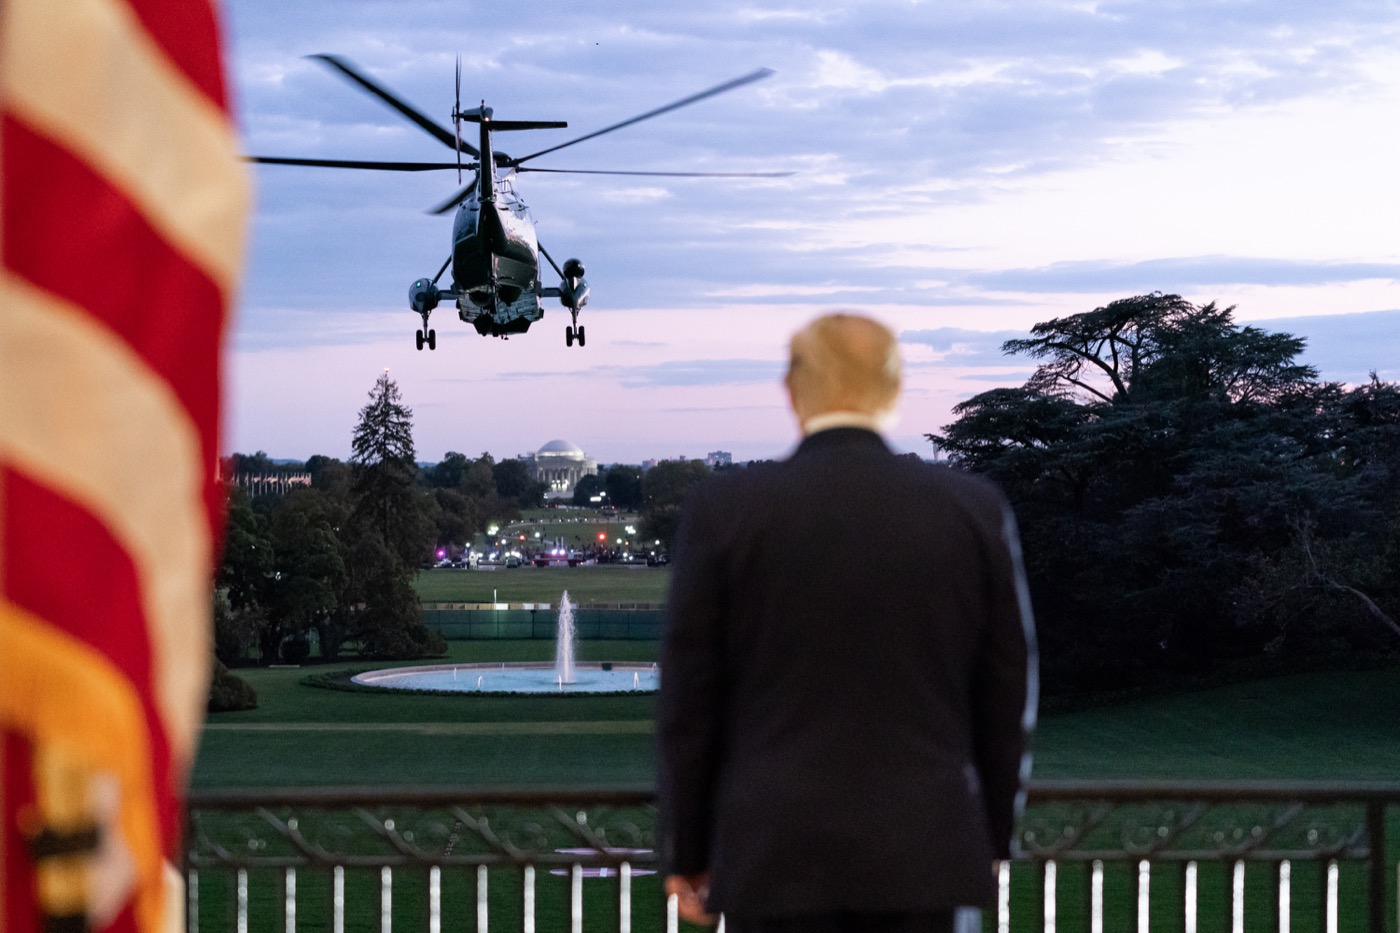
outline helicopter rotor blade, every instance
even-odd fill
[[[457,179],[459,186],[461,183],[461,160],[462,142],[460,126],[461,121],[460,116],[461,61],[460,55],[456,61],[453,115],[453,127],[455,139],[455,148],[457,160]]]
[[[479,179],[479,173],[471,182],[453,194],[450,198],[428,210],[427,213],[438,215],[446,213],[456,207],[469,196],[475,188]]]
[[[762,68],[748,74],[655,109],[574,139],[511,161],[511,165],[516,166],[545,154],[550,153],[663,114],[768,77],[774,73],[771,69]]]
[[[442,162],[410,162],[300,158],[253,156],[244,156],[245,161],[260,164],[287,165],[410,172],[456,169],[458,163]],[[475,168],[475,164],[469,164],[468,167]]]
[[[478,157],[479,153],[474,147],[458,141],[455,135],[363,73],[354,65],[342,57],[326,54],[316,54],[308,57],[324,62],[379,99],[448,147],[467,152],[471,157]]]
[[[796,172],[693,172],[659,171],[599,170],[579,170],[544,168],[535,168],[526,166],[515,170],[522,173],[526,172],[572,174],[673,177],[696,177],[769,178],[792,177]]]

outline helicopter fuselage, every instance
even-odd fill
[[[478,186],[457,210],[453,226],[452,275],[460,317],[484,334],[522,333],[543,316],[539,283],[538,248],[534,222],[523,200],[515,193],[509,173],[494,179],[494,184]],[[490,193],[485,197],[479,192],[484,186]]]
[[[515,158],[493,151],[493,132],[566,128],[565,121],[497,120],[485,103],[464,112],[461,107],[461,63],[459,59],[450,131],[340,56],[321,54],[312,56],[375,97],[455,152],[455,162],[430,162],[264,156],[248,156],[256,163],[395,171],[456,170],[460,186],[463,168],[476,171],[476,179],[429,212],[442,215],[456,206],[450,255],[434,276],[415,279],[408,288],[408,307],[423,321],[414,338],[418,349],[436,349],[436,331],[429,326],[430,315],[444,300],[454,301],[462,321],[472,324],[479,334],[502,337],[523,332],[543,317],[542,298],[557,298],[573,321],[565,330],[566,346],[585,346],[585,330],[577,317],[590,298],[583,263],[572,257],[561,265],[539,244],[532,217],[513,187],[517,172],[665,176],[779,176],[791,173],[677,172],[553,169],[524,166],[536,158],[686,106],[768,76],[772,71],[762,69],[585,135]],[[542,257],[560,277],[559,286],[544,287],[539,278]],[[462,122],[478,124],[479,148],[463,142],[461,132]],[[451,266],[450,288],[437,285]],[[464,165],[463,153],[476,160]]]

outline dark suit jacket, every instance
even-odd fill
[[[994,893],[991,859],[1008,856],[1020,789],[1029,769],[1027,745],[1036,707],[1034,638],[1014,522],[1000,491],[981,479],[893,455],[876,433],[841,427],[807,437],[789,461],[724,474],[700,488],[686,505],[674,549],[658,708],[660,827],[665,868],[680,875],[711,871],[710,908],[753,917],[839,910],[928,910],[989,903]]]

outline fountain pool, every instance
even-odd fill
[[[554,662],[509,662],[436,665],[393,668],[366,672],[351,678],[357,684],[389,689],[487,693],[570,694],[654,692],[659,686],[659,670],[655,664],[644,662],[579,662],[575,660],[575,631],[572,605],[566,590],[560,600],[556,639],[556,656]]]

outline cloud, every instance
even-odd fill
[[[1158,292],[1179,293],[1198,287],[1246,284],[1273,286],[1314,286],[1375,279],[1400,280],[1400,263],[1334,262],[1223,256],[1203,256],[1148,260],[1129,263],[1096,260],[1062,262],[1039,268],[978,271],[961,277],[966,284],[995,291],[1024,292]]]
[[[1010,331],[987,332],[948,327],[929,329],[904,331],[899,334],[900,344],[928,347],[937,354],[937,360],[932,362],[915,360],[905,365],[914,368],[955,365],[959,367],[976,366],[990,366],[1007,367],[1013,365],[1012,359],[1001,352],[1001,345],[1008,340],[1023,337],[1025,333]]]
[[[801,285],[797,284],[749,284],[728,286],[711,289],[703,293],[710,297],[750,299],[780,297],[784,298],[829,296],[857,292],[865,294],[868,290],[849,284]]]
[[[628,188],[605,191],[600,194],[601,199],[611,202],[622,204],[651,204],[671,198],[673,193],[666,188],[654,186]]]
[[[1302,361],[1318,367],[1322,378],[1354,384],[1366,381],[1373,370],[1386,381],[1400,381],[1400,309],[1362,313],[1331,315],[1319,315],[1248,321],[1250,325],[1273,331],[1280,331],[1307,339]]]
[[[320,347],[336,347],[375,344],[388,339],[411,343],[417,317],[406,312],[402,315],[371,308],[342,308],[335,312],[294,308],[261,308],[240,314],[234,336],[233,347],[236,352],[252,352],[276,349],[296,349],[314,345]]]
[[[624,367],[613,370],[622,386],[629,388],[719,386],[747,385],[777,382],[783,375],[785,363],[777,360],[749,359],[696,359],[673,361],[645,366]]]
[[[675,6],[536,2],[468,23],[447,0],[235,0],[224,8],[230,27],[230,75],[248,150],[273,155],[422,160],[450,157],[449,150],[304,54],[346,54],[437,121],[450,124],[455,59],[461,55],[465,105],[484,99],[502,118],[568,120],[570,128],[503,135],[498,142],[515,154],[546,148],[766,65],[775,77],[539,159],[539,167],[695,171],[797,170],[793,178],[757,180],[528,175],[517,182],[551,254],[584,259],[593,291],[588,352],[563,359],[561,310],[551,301],[546,334],[476,350],[453,370],[442,347],[436,370],[413,350],[407,284],[435,273],[451,249],[452,219],[422,213],[457,188],[453,173],[389,174],[263,166],[252,169],[259,190],[234,346],[252,362],[234,403],[241,447],[277,450],[259,431],[283,418],[293,439],[310,430],[305,388],[272,390],[257,368],[286,348],[288,377],[314,379],[327,404],[348,398],[350,420],[364,393],[333,364],[381,338],[417,372],[459,373],[479,385],[526,381],[556,399],[594,388],[599,419],[641,398],[650,414],[696,401],[692,387],[731,386],[738,399],[780,375],[773,321],[838,302],[885,310],[905,324],[911,383],[1023,379],[999,351],[1004,329],[1079,311],[1125,293],[1211,289],[1257,314],[1285,285],[1305,294],[1292,306],[1391,307],[1378,280],[1396,281],[1400,257],[1386,243],[1383,220],[1400,210],[1383,135],[1400,99],[1400,12],[1371,0],[1321,2],[868,0],[855,4],[730,1]],[[632,422],[611,443],[640,455],[684,448],[692,436],[738,452],[744,427],[718,413]],[[1364,372],[1387,342],[1318,323],[1308,350],[1338,372]],[[538,406],[471,430],[552,434],[558,406]],[[607,365],[608,313],[655,311],[617,343],[626,366]],[[716,333],[710,312],[738,307],[754,321]],[[433,317],[440,341],[459,328],[448,306]],[[674,347],[725,359],[661,362]],[[442,417],[442,445],[467,427]],[[986,333],[940,327],[944,322],[989,327]]]

